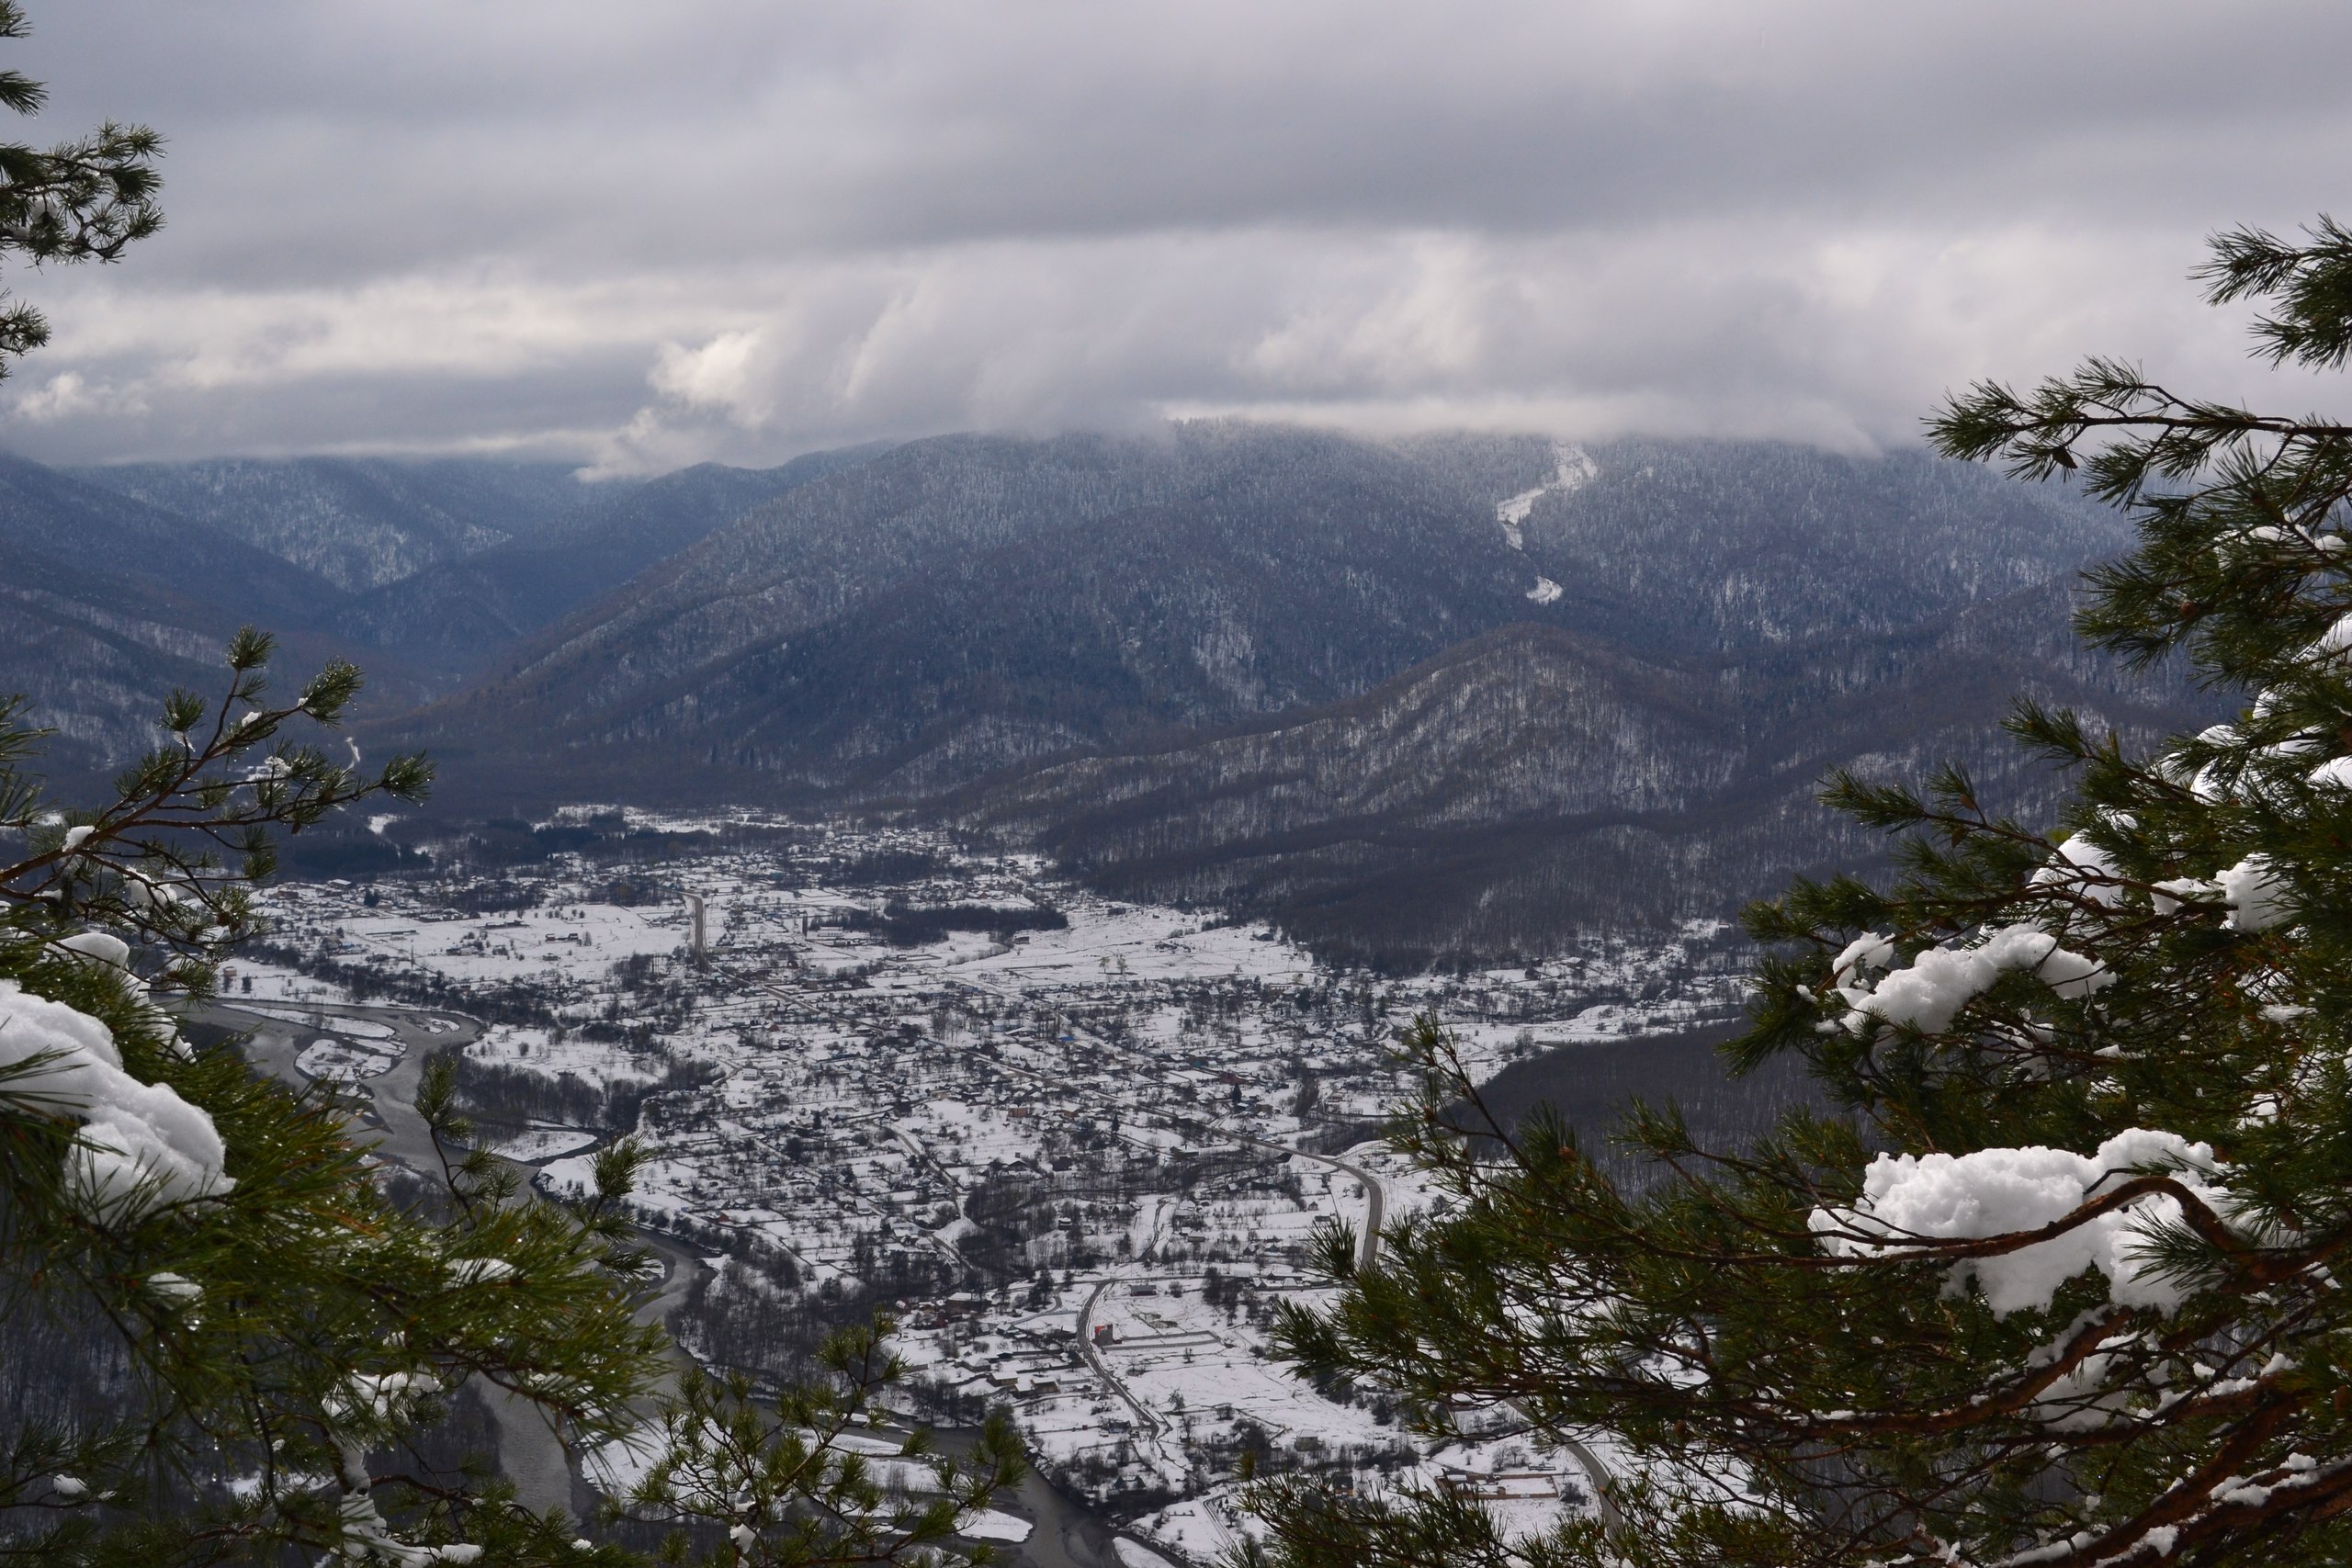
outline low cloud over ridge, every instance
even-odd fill
[[[49,1],[11,62],[56,85],[48,133],[111,114],[147,118],[170,136],[167,231],[116,267],[18,277],[59,332],[4,389],[10,447],[57,461],[277,451],[509,450],[565,456],[610,471],[777,458],[820,445],[965,427],[1121,426],[1185,412],[1244,412],[1384,429],[1437,425],[1784,436],[1854,448],[1905,439],[1941,389],[1978,375],[2027,376],[2092,352],[2130,353],[2200,389],[2263,395],[2234,318],[2196,306],[2183,279],[2209,231],[2241,220],[2290,226],[2326,204],[2352,115],[2329,76],[2352,38],[2352,16],[2321,6],[1976,6],[1944,14],[1854,5],[1242,4],[789,6],[714,0],[650,9],[579,0],[370,7],[299,0],[195,9],[160,0]]]

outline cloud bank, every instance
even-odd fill
[[[1784,436],[1857,449],[1905,440],[1940,391],[1979,376],[2028,377],[2100,351],[2215,393],[2308,401],[2245,359],[2239,320],[2199,306],[2183,278],[2210,231],[2241,220],[2291,227],[2331,202],[2352,121],[2334,73],[2352,39],[2352,15],[2335,6],[1755,6],[1722,0],[1597,6],[1539,0],[1101,4],[548,0],[182,4],[170,0],[48,0],[9,61],[56,88],[41,133],[117,114],[166,131],[169,229],[116,266],[10,278],[51,315],[57,340],[0,389],[1,445],[53,461],[306,451],[516,451],[615,471],[777,459],[820,446],[961,428],[1120,427],[1192,412],[1234,412],[1384,429],[1487,425],[1593,437],[1630,432]]]

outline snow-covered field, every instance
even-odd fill
[[[1104,898],[1051,880],[1033,860],[965,854],[939,839],[758,821],[662,821],[631,813],[631,827],[730,827],[751,840],[628,872],[635,905],[610,902],[614,871],[571,856],[499,874],[499,912],[463,914],[469,882],[281,886],[271,896],[278,953],[301,954],[301,968],[241,961],[231,999],[290,1008],[344,998],[309,969],[357,968],[445,1007],[496,996],[503,1015],[467,1052],[473,1060],[578,1096],[642,1095],[639,1214],[707,1253],[782,1261],[798,1289],[894,1280],[902,1352],[925,1383],[1010,1404],[1041,1463],[1060,1483],[1125,1514],[1168,1555],[1207,1559],[1233,1544],[1233,1478],[1242,1451],[1342,1473],[1365,1491],[1409,1475],[1477,1486],[1513,1519],[1551,1517],[1583,1496],[1570,1465],[1502,1432],[1454,1453],[1426,1453],[1375,1395],[1336,1404],[1291,1376],[1267,1348],[1272,1305],[1323,1288],[1305,1272],[1309,1236],[1325,1221],[1364,1224],[1374,1182],[1391,1216],[1426,1201],[1415,1174],[1369,1137],[1408,1085],[1385,1053],[1396,1030],[1421,1012],[1440,1017],[1483,1074],[1544,1046],[1679,1028],[1736,998],[1709,929],[1645,946],[1604,942],[1537,968],[1404,978],[1331,969],[1267,928]],[[595,1131],[567,1110],[518,1123],[501,1146],[556,1189],[587,1183]],[[1006,912],[1005,929],[956,930],[922,945],[891,946],[879,928],[904,909]],[[389,1045],[340,1026],[320,1068],[356,1073]],[[686,893],[703,900],[707,952],[691,953]],[[850,874],[889,861],[888,886]]]

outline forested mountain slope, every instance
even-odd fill
[[[152,744],[150,724],[164,695],[175,684],[201,690],[214,682],[221,647],[246,620],[277,627],[308,646],[336,591],[314,575],[216,529],[22,459],[0,456],[0,692],[31,697],[35,720],[58,732],[50,753],[59,770],[70,775],[103,771]]]
[[[1329,953],[1402,966],[1552,952],[1575,930],[1727,915],[1799,874],[1867,863],[1884,849],[1815,805],[1816,781],[1835,765],[1911,781],[1948,758],[1969,764],[1987,800],[2030,817],[2052,805],[2055,778],[1996,731],[2016,693],[2070,707],[2141,742],[2205,722],[2210,705],[2169,672],[2138,678],[2075,648],[2065,628],[2066,585],[2052,581],[1895,635],[1846,634],[1751,660],[1657,663],[1545,626],[1514,625],[1457,648],[1359,698],[1161,745],[1066,760],[993,778],[910,808],[1045,852],[1095,885],[1127,897],[1202,903],[1268,917]]]
[[[2143,733],[2202,719],[2206,706],[2171,677],[2129,681],[2075,649],[2065,627],[2066,585],[2126,543],[2116,519],[2061,486],[2025,486],[1912,453],[1857,458],[1770,444],[1629,441],[1578,448],[1532,437],[1450,436],[1382,442],[1282,427],[1197,422],[1148,436],[952,436],[808,457],[764,472],[706,466],[637,483],[590,487],[531,466],[319,461],[136,466],[78,476],[0,461],[0,687],[30,690],[77,767],[120,761],[171,685],[207,686],[219,641],[245,620],[288,632],[296,660],[356,656],[376,680],[358,728],[365,748],[424,745],[441,761],[444,813],[594,798],[903,810],[1044,848],[1104,886],[1271,914],[1327,948],[1399,963],[1544,947],[1580,923],[1656,922],[1721,910],[1807,866],[1866,852],[1811,802],[1819,774],[1842,762],[1912,774],[1952,753],[2030,805],[2040,787],[1991,733],[2012,691],[2031,689]]]
[[[491,778],[537,768],[596,791],[785,799],[933,792],[1057,751],[1109,747],[1355,696],[1469,638],[1524,620],[1649,659],[1713,658],[1917,626],[2110,555],[2122,536],[2109,516],[2068,495],[1911,456],[1860,460],[1778,446],[1631,443],[1578,452],[1536,439],[1448,438],[1390,445],[1274,426],[1179,425],[1165,439],[953,437],[910,443],[863,467],[797,488],[717,532],[528,644],[514,673],[418,716],[402,737],[461,753]]]
[[[481,460],[226,460],[62,470],[0,455],[0,692],[29,695],[36,719],[59,733],[51,760],[69,777],[106,773],[153,743],[149,722],[171,688],[210,689],[224,640],[244,623],[272,629],[288,643],[288,663],[310,667],[339,656],[360,662],[371,682],[358,713],[374,720],[416,706],[527,628],[567,612],[778,491],[870,454],[819,454],[764,473],[708,466],[650,482],[581,484],[562,467]]]
[[[1500,530],[1521,539],[1529,566],[1561,587],[1552,614],[1588,635],[1655,654],[1700,655],[1770,648],[1837,634],[1893,631],[2049,580],[2125,549],[2129,535],[2116,515],[2065,487],[2013,484],[1978,467],[1938,460],[1916,450],[1857,458],[1774,443],[1623,441],[1582,448],[1516,439],[1423,438],[1405,447],[1479,498],[1504,498],[1520,521]]]
[[[497,649],[588,604],[767,500],[815,479],[872,459],[883,447],[868,446],[812,454],[770,469],[745,469],[707,463],[639,484],[609,486],[533,532],[458,559],[440,561],[351,601],[337,616],[338,626],[359,641],[415,650],[481,650]]]
[[[232,458],[194,462],[135,464],[74,469],[73,477],[208,525],[314,572],[342,591],[361,592],[532,534],[594,498],[598,490],[634,488],[628,485],[590,486],[573,478],[571,465],[479,459],[413,460],[313,457],[278,460]]]

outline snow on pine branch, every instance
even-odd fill
[[[1851,1258],[1934,1258],[1936,1241],[1983,1240],[2030,1234],[2061,1223],[2094,1202],[2104,1186],[2138,1172],[2160,1171],[2225,1220],[2236,1209],[2211,1147],[2160,1130],[2131,1129],[2114,1135],[2089,1156],[2042,1146],[1983,1148],[1964,1154],[1879,1155],[1865,1172],[1862,1194],[1853,1206],[1815,1208],[1810,1222],[1824,1252]],[[1952,1265],[1946,1290],[1957,1293],[1973,1280],[1996,1317],[2048,1306],[2060,1285],[2094,1268],[2107,1278],[2112,1301],[2172,1314],[2185,1298],[2179,1285],[2165,1276],[2154,1252],[2154,1232],[2183,1218],[2180,1201],[2166,1193],[2151,1193],[2129,1204],[2088,1215],[2056,1235],[1990,1256],[1966,1258]]]
[[[1997,929],[1973,946],[1931,948],[1919,953],[1907,966],[1894,969],[1873,984],[1866,971],[1892,964],[1895,952],[1891,939],[1872,932],[1857,939],[1840,953],[1833,967],[1837,991],[1849,1006],[1843,1021],[1847,1031],[1860,1035],[1883,1025],[1907,1025],[1933,1034],[1948,1029],[1962,1009],[2011,971],[2027,973],[2047,983],[2061,998],[2087,998],[2114,978],[2099,961],[2060,946],[2056,937],[2037,926],[2022,923]]]
[[[96,1017],[27,991],[18,981],[0,979],[0,1108],[39,1115],[69,1116],[81,1122],[68,1173],[68,1190],[80,1212],[100,1222],[137,1219],[166,1204],[220,1196],[234,1185],[225,1174],[226,1149],[211,1117],[168,1085],[145,1083],[127,1071],[110,1029]],[[85,932],[62,943],[85,960],[128,972],[128,947],[104,933]]]

